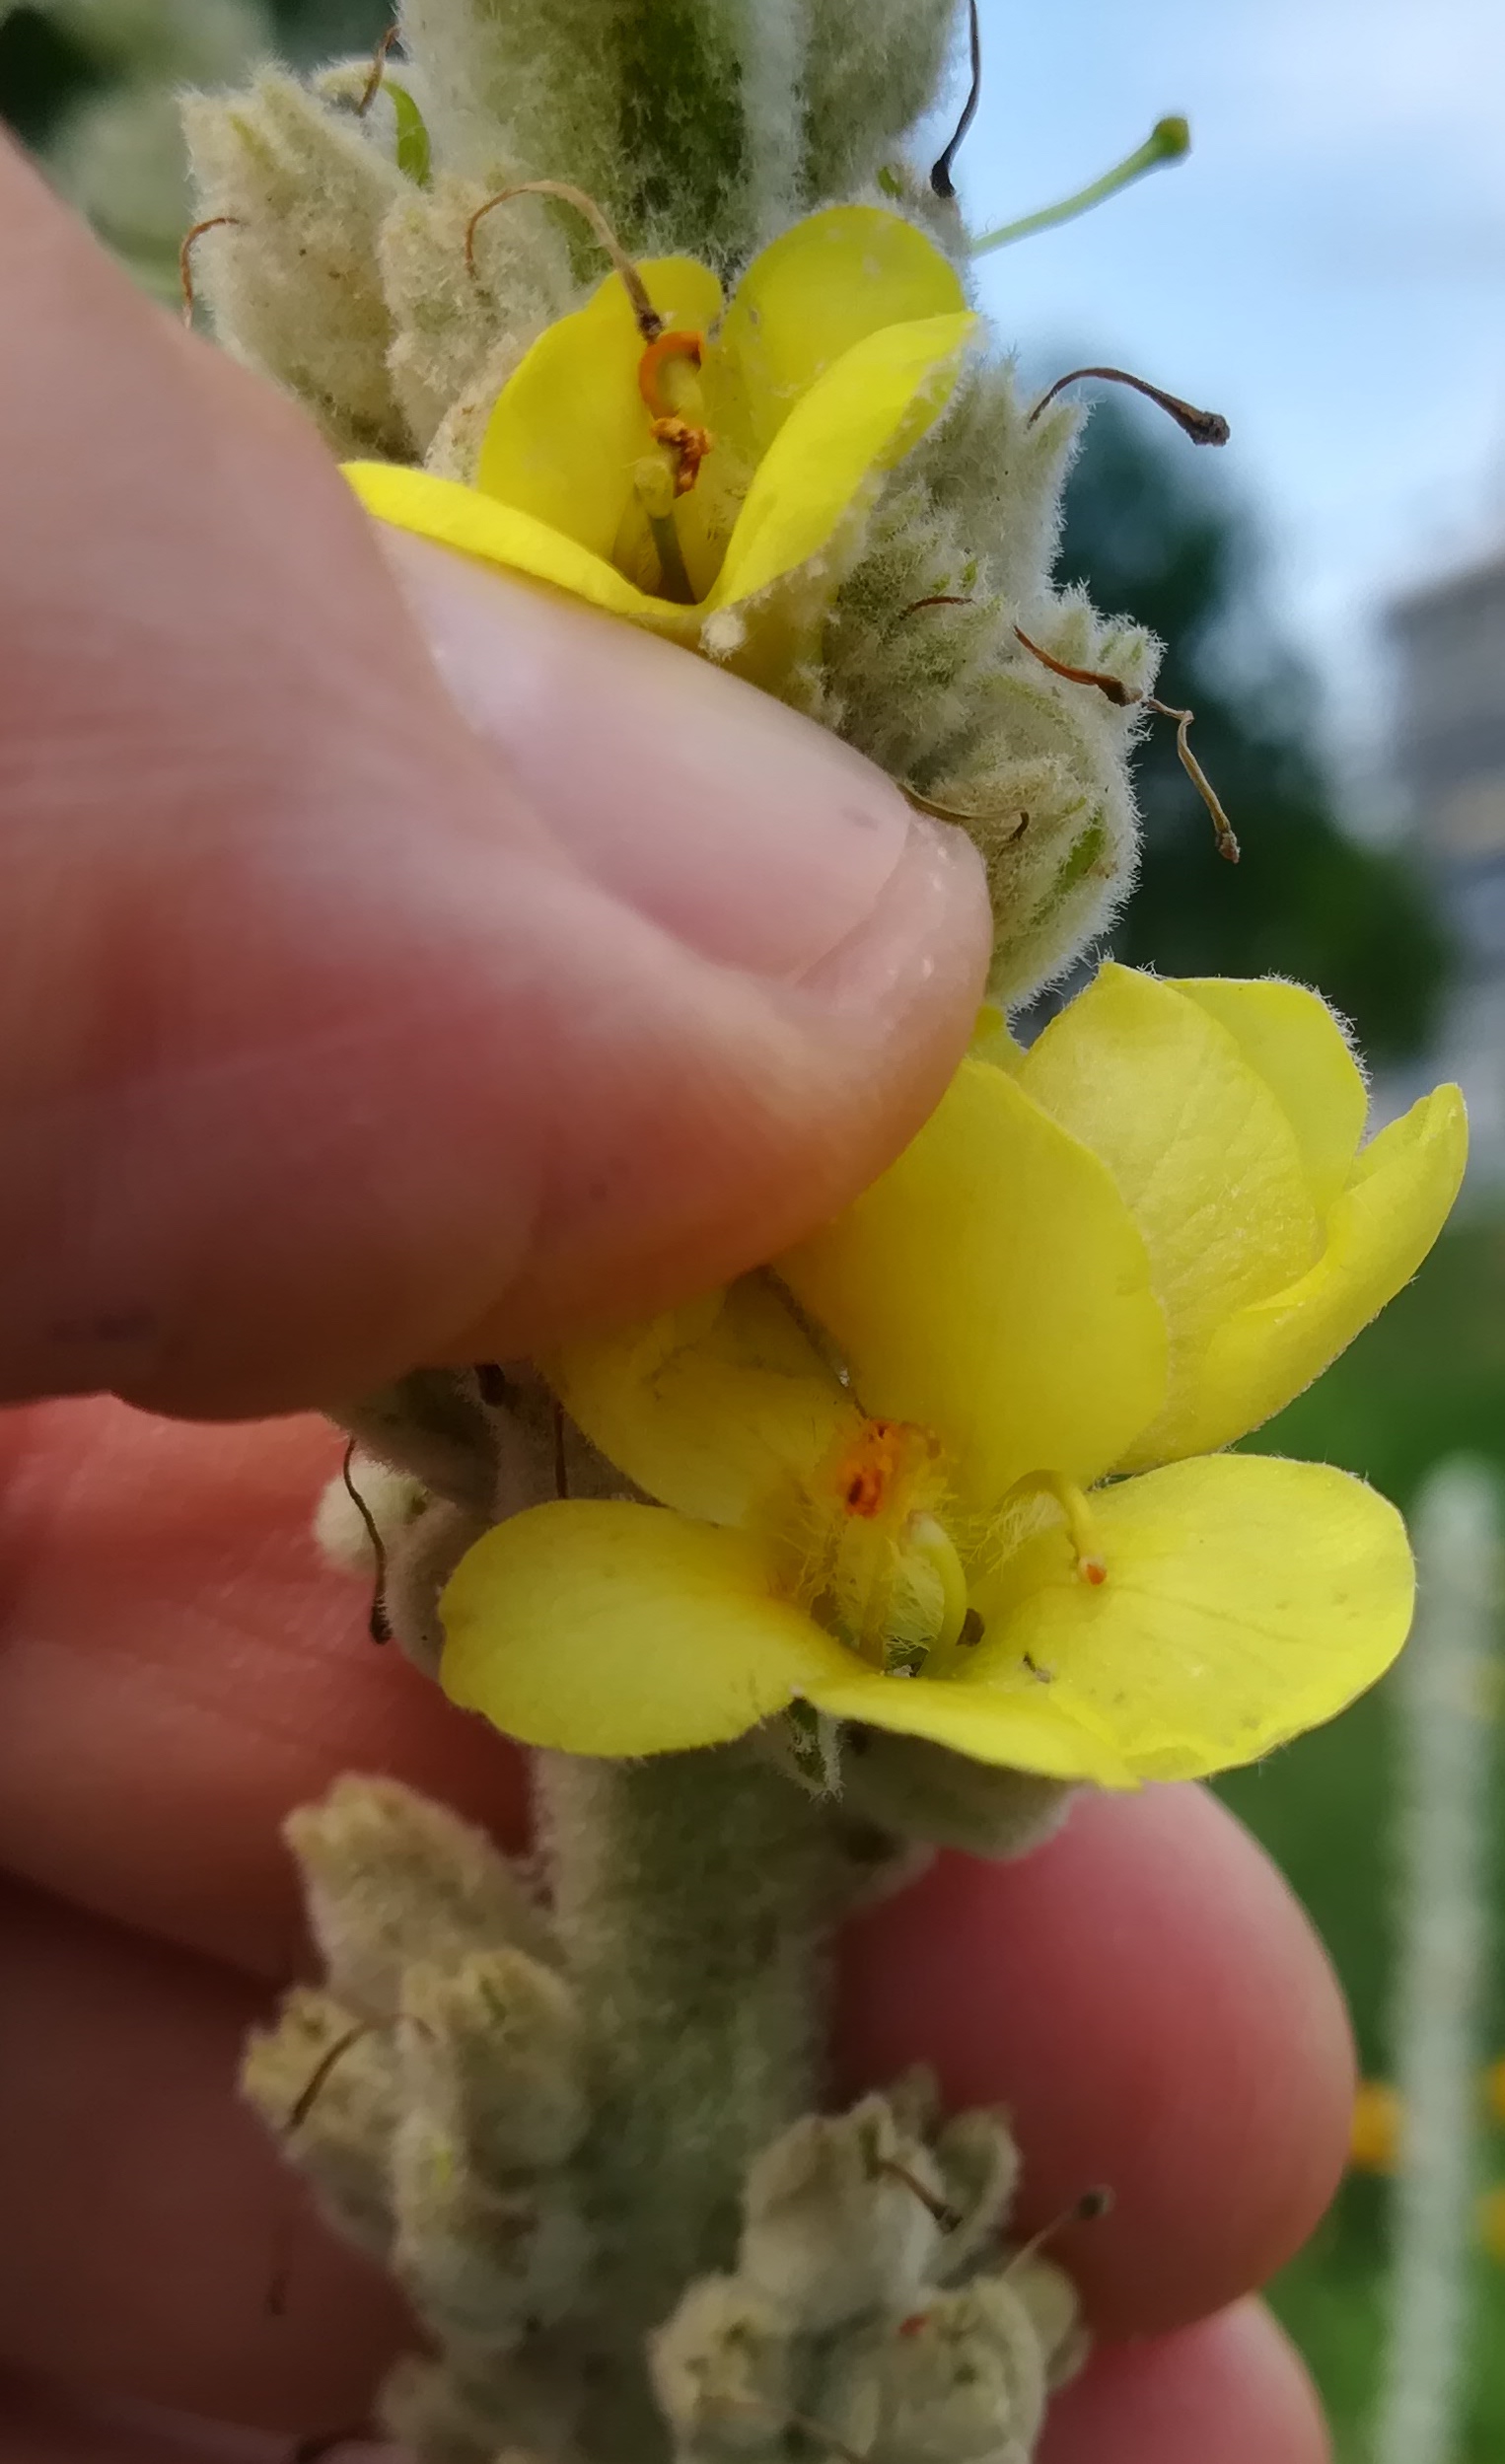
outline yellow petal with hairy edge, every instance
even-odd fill
[[[1193,1381],[1213,1331],[1238,1307],[1283,1287],[1315,1262],[1323,1239],[1294,1131],[1268,1082],[1248,1062],[1236,1039],[1201,1005],[1150,976],[1108,964],[1087,990],[1043,1030],[1019,1071],[1019,1083],[1050,1117],[1083,1140],[1108,1166],[1149,1251],[1155,1291],[1166,1313],[1172,1349],[1166,1413],[1175,1413],[1178,1396]]]
[[[1136,1774],[1109,1742],[1078,1722],[1038,1683],[1031,1694],[976,1683],[966,1677],[932,1678],[885,1676],[858,1667],[845,1681],[812,1687],[809,1698],[816,1708],[829,1716],[926,1739],[979,1762],[1066,1780],[1085,1780],[1109,1788],[1132,1788],[1140,1784]]]
[[[763,250],[741,277],[706,371],[707,418],[750,463],[761,459],[799,399],[850,348],[886,327],[966,313],[967,296],[954,266],[915,226],[881,208],[841,205],[805,218]]]
[[[559,532],[466,485],[417,471],[378,462],[343,465],[344,474],[368,512],[393,526],[484,561],[549,583],[603,610],[689,644],[699,636],[700,610],[648,595],[624,578],[615,567]]]
[[[1362,1483],[1327,1466],[1227,1455],[1184,1462],[1098,1492],[1092,1500],[1107,1576],[1099,1588],[1078,1581],[1058,1534],[1042,1534],[973,1590],[985,1634],[972,1653],[968,1690],[994,1687],[1010,1702],[1048,1693],[1052,1708],[1091,1733],[1143,1779],[1187,1779],[1245,1764],[1335,1714],[1384,1672],[1404,1642],[1412,1610],[1413,1572],[1403,1526],[1395,1508]]]
[[[1173,979],[1173,987],[1202,1007],[1235,1037],[1246,1059],[1268,1082],[1293,1129],[1318,1216],[1324,1217],[1349,1177],[1367,1120],[1368,1096],[1362,1072],[1333,1013],[1319,995],[1300,986],[1277,980],[1205,979]]]
[[[965,345],[978,321],[957,314],[885,328],[849,349],[799,400],[756,470],[728,545],[721,573],[705,605],[719,610],[752,598],[824,549],[872,474],[886,471],[922,437],[951,398]]]
[[[448,1697],[525,1743],[581,1754],[632,1757],[731,1741],[817,1686],[838,1680],[853,1658],[800,1611],[774,1595],[769,1558],[749,1536],[694,1523],[660,1508],[599,1500],[566,1500],[534,1508],[489,1531],[462,1561],[439,1604],[447,1639],[440,1674]]]
[[[624,284],[612,273],[581,309],[548,326],[523,358],[497,399],[484,437],[475,483],[480,492],[551,528],[609,563],[631,498],[633,466],[653,451],[650,412],[639,390],[638,369],[645,348]],[[647,260],[639,268],[650,297],[669,326],[707,331],[721,309],[721,287],[713,274],[690,258]]]
[[[965,1508],[991,1518],[1008,1488],[1030,1471],[1054,1470],[1084,1483],[1101,1475],[1157,1413],[1164,1394],[1166,1338],[1143,1245],[1105,1166],[1041,1111],[1010,1076],[988,1062],[966,1060],[933,1117],[895,1165],[836,1221],[777,1262],[778,1272],[845,1356],[864,1412],[929,1427],[947,1452],[952,1486]]]
[[[1360,1152],[1353,1179],[1330,1211],[1326,1251],[1314,1268],[1291,1285],[1231,1317],[1211,1339],[1196,1378],[1176,1395],[1168,1414],[1124,1459],[1124,1467],[1210,1451],[1259,1425],[1311,1382],[1411,1277],[1437,1239],[1457,1195],[1467,1158],[1467,1121],[1462,1094],[1447,1084],[1424,1098]]]
[[[543,1364],[563,1403],[590,1440],[639,1486],[678,1511],[716,1523],[740,1524],[793,1484],[806,1484],[841,1441],[861,1428],[860,1415],[770,1278],[750,1276],[718,1294],[627,1331],[563,1346]]]

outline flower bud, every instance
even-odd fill
[[[417,1963],[448,1960],[506,1943],[547,1956],[548,1927],[506,1860],[480,1831],[394,1780],[347,1776],[338,1780],[322,1803],[293,1813],[285,1831],[302,1869],[314,1933],[328,1965],[332,1992],[363,2012],[396,2015],[404,1970]]]
[[[448,2135],[466,2166],[494,2185],[560,2165],[573,2153],[585,2132],[589,2116],[582,2074],[580,2029],[574,1995],[556,1974],[519,1951],[503,1948],[470,1954],[456,1970],[422,1965],[407,1970],[402,1989],[404,2062],[408,2099]]]
[[[931,2152],[919,2141],[901,2136],[884,2099],[874,2095],[842,2117],[809,2116],[784,2134],[755,2160],[749,2174],[740,2272],[749,2284],[781,2302],[805,2329],[823,2332],[877,2306],[904,2307],[913,2301],[941,2244],[942,2230],[936,2211],[944,2206],[942,2179]]]
[[[572,306],[574,289],[567,247],[552,211],[538,197],[518,197],[488,214],[476,227],[469,256],[466,243],[473,219],[491,191],[476,181],[442,176],[431,189],[410,188],[391,208],[380,235],[381,277],[394,330],[389,363],[393,387],[419,452],[428,456],[446,420],[467,437],[474,450],[467,456],[459,451],[460,435],[448,434],[437,464],[444,475],[472,477],[486,418],[501,389],[540,330]]]
[[[364,133],[354,115],[326,107],[285,73],[266,72],[242,96],[189,95],[182,106],[190,164],[201,218],[228,217],[235,227],[205,233],[195,254],[196,289],[211,309],[217,334],[237,355],[274,379],[312,410],[336,450],[404,456],[411,444],[387,367],[393,327],[377,273],[376,243],[382,220],[407,186],[402,174]]]
[[[982,2279],[956,2292],[941,2294],[905,2318],[874,2328],[838,2353],[816,2409],[824,2428],[871,2464],[1027,2464],[1045,2412],[1045,2362],[1034,2322],[1017,2292],[1002,2279]]]
[[[390,2248],[394,2223],[390,2187],[391,2154],[400,2108],[395,2054],[391,2031],[369,2029],[332,1994],[298,1987],[284,2000],[275,2028],[256,2032],[246,2047],[241,2089],[312,2184],[329,2218],[358,2246],[384,2259]]]
[[[649,2367],[655,2394],[680,2446],[699,2458],[751,2459],[781,2451],[781,2434],[795,2380],[795,2341],[787,2310],[742,2281],[718,2276],[691,2284],[670,2321],[649,2340]]]

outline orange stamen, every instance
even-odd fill
[[[653,417],[652,435],[675,456],[675,496],[686,494],[694,487],[702,462],[712,449],[713,440],[708,430],[683,416],[664,391],[664,378],[670,365],[681,362],[697,371],[703,359],[703,337],[696,331],[669,328],[648,341],[639,359],[638,382],[640,393]]]

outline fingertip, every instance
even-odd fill
[[[1056,2399],[1040,2448],[1039,2464],[1329,2464],[1331,2447],[1312,2381],[1291,2343],[1261,2303],[1249,2299],[1208,2320],[1153,2342],[1106,2349],[1094,2355],[1082,2377]]]
[[[1227,1811],[1198,1788],[1159,1786],[1128,1800],[1085,1793],[1061,1834],[1030,1857],[1003,1867],[947,1856],[918,1884],[850,1927],[842,1952],[839,2047],[844,2085],[880,2084],[918,2060],[935,2063],[951,2105],[1006,2104],[1025,2157],[1020,2223],[1034,2231],[1100,2182],[1115,2193],[1108,2217],[1061,2233],[1055,2247],[1081,2286],[1095,2329],[1110,2335],[1167,2332],[1218,2309],[1266,2280],[1307,2236],[1328,2202],[1344,2164],[1352,2082],[1351,2041],[1341,1999],[1322,1946],[1274,1868]]]

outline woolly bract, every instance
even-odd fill
[[[1458,1091],[1441,1088],[1363,1148],[1364,1086],[1335,1020],[1317,996],[1277,982],[1167,982],[1110,966],[1025,1054],[998,1029],[981,1039],[925,1128],[871,1191],[772,1270],[621,1336],[568,1347],[549,1366],[564,1404],[597,1446],[661,1506],[592,1499],[543,1504],[491,1531],[465,1558],[444,1597],[446,1690],[525,1741],[587,1754],[641,1755],[727,1740],[796,1703],[813,1713],[927,1739],[988,1764],[1117,1787],[1236,1767],[1336,1712],[1391,1663],[1410,1624],[1413,1570],[1399,1516],[1363,1483],[1321,1465],[1209,1453],[1280,1408],[1411,1275],[1443,1224],[1463,1174],[1466,1129]]]
[[[584,306],[543,332],[501,392],[487,428],[474,486],[382,464],[356,463],[346,472],[367,508],[390,524],[552,585],[691,646],[728,649],[740,638],[739,610],[788,617],[780,584],[830,559],[834,542],[876,482],[927,430],[946,403],[973,322],[953,266],[911,224],[874,207],[841,207],[802,220],[752,262],[725,314],[717,276],[689,257],[650,259],[638,270],[665,326],[706,337],[695,386],[694,418],[711,445],[691,483],[670,502],[655,502],[664,450],[639,381],[645,347],[623,280],[612,273]],[[688,595],[666,588],[663,524],[671,525]],[[816,583],[805,624],[819,616],[836,583],[834,571]]]

